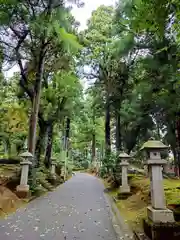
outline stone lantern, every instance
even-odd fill
[[[127,154],[123,152],[119,154],[120,164],[120,165],[122,168],[122,174],[121,179],[122,179],[121,183],[122,183],[120,187],[120,193],[128,193],[130,192],[130,188],[128,184],[128,168],[129,164],[128,161],[131,157]]]
[[[29,152],[25,152],[19,155],[23,160],[20,164],[22,167],[21,172],[20,185],[18,185],[16,189],[17,191],[18,196],[24,198],[28,196],[29,190],[28,179],[29,167],[32,163],[32,162],[28,160],[33,158],[33,155]]]
[[[166,223],[167,222],[174,222],[174,219],[173,212],[166,208],[165,194],[164,192],[163,183],[162,166],[166,164],[165,160],[161,159],[161,151],[166,149],[169,148],[162,143],[162,142],[154,140],[149,140],[142,146],[141,150],[145,150],[147,158],[147,163],[149,170],[150,181],[151,195],[151,206],[148,207],[147,210],[148,219],[152,220],[155,223],[162,222]]]
[[[56,178],[56,167],[57,163],[55,162],[56,158],[51,158],[51,174],[53,178]]]

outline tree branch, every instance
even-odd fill
[[[55,121],[60,112],[62,111],[64,107],[67,100],[66,96],[65,98],[64,96],[60,102],[59,100],[58,106],[54,114],[53,113],[53,117],[52,115],[48,120],[48,123]]]

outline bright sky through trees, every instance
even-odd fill
[[[115,0],[84,0],[85,5],[84,6],[83,8],[79,8],[75,7],[73,8],[72,13],[75,17],[80,23],[81,24],[80,29],[81,30],[82,30],[87,27],[86,26],[87,20],[90,18],[92,11],[96,10],[100,5],[110,5],[115,4]],[[12,77],[13,73],[17,71],[18,71],[18,69],[16,65],[10,69],[7,72],[5,67],[4,71],[5,69],[4,75],[5,73],[5,77]]]
[[[84,0],[85,6],[83,8],[79,8],[75,7],[72,11],[73,14],[76,18],[81,24],[80,29],[84,29],[86,27],[86,23],[87,21],[91,16],[92,11],[96,10],[100,5],[114,5],[116,1],[114,0]]]

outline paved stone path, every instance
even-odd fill
[[[76,240],[116,240],[117,238],[110,217],[111,216],[108,204],[103,193],[104,188],[98,179],[87,174],[77,174],[68,181],[59,187],[53,192],[48,193],[48,195],[41,197],[33,201],[25,208],[18,209],[16,213],[10,216],[5,220],[0,220],[0,240]]]

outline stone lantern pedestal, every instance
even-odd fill
[[[16,189],[16,194],[17,192],[18,197],[23,198],[25,198],[29,196],[30,195],[28,181],[29,166],[33,163],[29,161],[28,162],[28,158],[32,158],[33,157],[31,153],[27,152],[24,153],[19,156],[23,158],[23,160],[20,164],[22,167],[21,172],[20,185],[18,185]]]
[[[56,164],[57,166],[56,162],[52,161],[51,166],[51,176],[54,178],[56,178]]]
[[[128,167],[129,165],[128,160],[130,157],[128,154],[124,153],[120,153],[119,158],[121,160],[120,165],[122,168],[121,184],[120,189],[120,193],[130,193],[130,187],[128,183]]]
[[[168,148],[164,144],[159,141],[151,140],[149,140],[149,141],[145,143],[141,149],[146,151],[148,156],[147,164],[149,168],[150,183],[151,193],[151,206],[148,207],[147,210],[148,219],[152,221],[153,223],[157,223],[162,222],[160,223],[174,222],[174,218],[173,213],[172,211],[166,208],[165,193],[164,194],[163,182],[162,169],[162,165],[166,164],[166,161],[162,159],[160,154],[161,150]]]
[[[51,160],[51,166],[50,171],[49,180],[52,185],[56,185],[57,176],[56,175],[56,167],[57,163],[56,163],[54,158],[52,159]]]

